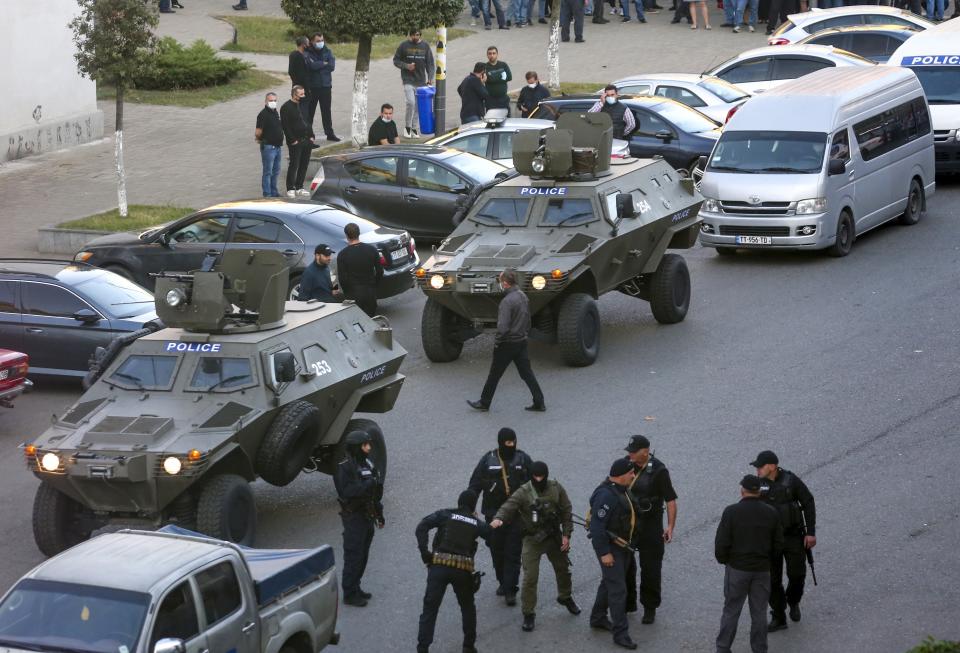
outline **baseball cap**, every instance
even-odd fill
[[[768,464],[779,464],[779,460],[775,453],[769,450],[764,450],[759,453],[754,461],[750,465],[756,469]]]
[[[611,465],[609,476],[612,478],[622,476],[627,473],[634,470],[634,464],[625,458],[619,458]]]
[[[650,447],[650,443],[649,439],[642,435],[632,435],[625,451],[632,453]]]
[[[320,254],[324,255],[329,256],[335,253],[328,245],[324,244],[318,244],[315,249],[315,254]]]
[[[751,492],[758,492],[760,489],[762,484],[760,479],[757,475],[749,474],[743,477],[740,482],[741,487]]]

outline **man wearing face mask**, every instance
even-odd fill
[[[260,146],[262,165],[262,189],[263,197],[280,197],[277,183],[280,170],[284,134],[279,113],[277,109],[277,95],[271,92],[266,94],[265,106],[257,116],[255,132],[255,140]]]
[[[526,86],[520,90],[519,96],[517,102],[517,108],[520,112],[522,118],[527,118],[542,100],[550,97],[550,91],[539,82],[538,75],[535,71],[530,71],[525,74]]]
[[[312,128],[308,125],[300,108],[300,103],[305,99],[305,91],[302,86],[294,85],[291,91],[291,99],[284,103],[280,110],[280,118],[288,149],[289,159],[286,180],[287,197],[309,197],[310,193],[303,188],[306,173],[313,145],[314,135]]]
[[[421,40],[421,33],[419,29],[411,29],[408,33],[408,39],[398,46],[393,59],[394,66],[400,70],[405,100],[405,138],[416,138],[420,137],[415,89],[422,86],[433,85],[435,71],[433,54],[430,46]]]
[[[529,480],[532,461],[528,455],[517,447],[517,436],[512,428],[500,428],[498,435],[498,447],[483,456],[472,474],[468,488],[483,495],[482,512],[487,522],[491,522],[505,501],[521,486]],[[499,585],[496,595],[503,596],[508,607],[516,605],[521,560],[522,530],[519,520],[495,530],[488,544]]]
[[[393,120],[393,116],[394,110],[392,105],[386,103],[381,106],[380,116],[371,124],[368,136],[368,146],[380,145],[397,144],[400,142],[396,125]]]
[[[574,615],[580,614],[581,610],[572,597],[572,578],[568,554],[573,527],[571,503],[563,486],[549,477],[549,470],[546,462],[536,461],[530,467],[531,480],[518,488],[499,509],[490,524],[495,530],[515,521],[521,522],[523,532],[522,549],[522,565],[523,577],[521,593],[521,606],[523,617],[522,631],[534,631],[540,561],[545,554],[555,571],[558,592],[556,601]]]
[[[628,138],[636,126],[634,115],[630,109],[619,101],[617,87],[611,84],[605,87],[603,97],[594,104],[588,111],[592,113],[597,112],[602,112],[609,115],[613,124],[613,138],[622,140]]]
[[[288,56],[288,76],[290,77],[292,85],[298,85],[303,86],[306,90],[310,85],[310,74],[307,64],[307,50],[310,46],[310,40],[305,36],[300,36],[295,40],[296,47]],[[309,111],[308,102],[304,102],[301,106],[305,118],[309,120]]]
[[[335,134],[332,125],[331,107],[332,89],[332,75],[336,65],[336,60],[332,51],[327,47],[322,33],[315,33],[311,38],[311,47],[306,50],[306,63],[310,73],[310,90],[308,98],[308,120],[312,128],[317,105],[319,104],[324,132],[327,140],[333,142],[341,141]]]

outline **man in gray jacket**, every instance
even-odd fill
[[[421,33],[419,29],[411,29],[408,34],[408,40],[401,43],[396,52],[393,59],[394,66],[400,69],[406,106],[404,138],[416,138],[420,137],[415,88],[429,85],[432,86],[435,74],[434,58],[430,46],[421,40]]]
[[[467,400],[468,404],[476,410],[484,411],[488,410],[500,379],[510,363],[514,363],[520,376],[528,386],[533,400],[532,405],[525,407],[529,411],[542,412],[546,410],[542,391],[533,373],[528,355],[527,338],[531,325],[531,319],[527,297],[516,287],[517,281],[516,271],[506,269],[499,276],[499,281],[504,290],[504,295],[499,304],[495,345],[490,370],[479,400]]]

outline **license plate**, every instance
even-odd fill
[[[490,283],[473,283],[471,286],[471,293],[489,293],[491,287]]]
[[[391,261],[395,262],[407,257],[409,253],[404,249],[398,249],[390,252]]]
[[[2,369],[4,370],[0,370],[0,380],[4,380],[8,378],[9,373],[9,369]]]
[[[749,245],[772,245],[772,238],[765,236],[736,236],[736,244]]]

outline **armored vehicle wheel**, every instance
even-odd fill
[[[589,295],[584,293],[572,293],[563,299],[559,312],[557,324],[557,338],[563,359],[566,364],[577,367],[588,366],[596,360],[599,350],[600,322],[596,301]]]
[[[256,507],[254,497],[249,484],[244,478],[233,474],[223,474],[212,477],[203,487],[198,498],[196,521],[197,530],[212,537],[245,545],[253,545],[256,526]]]
[[[455,360],[460,356],[464,343],[453,336],[457,328],[457,318],[455,314],[435,300],[428,298],[423,309],[421,327],[422,344],[426,355],[432,362],[450,362]]]
[[[684,319],[689,307],[691,291],[690,279],[688,269],[684,259],[678,254],[665,254],[661,260],[651,279],[650,305],[653,315],[658,322],[665,324],[678,323]]]
[[[852,248],[855,237],[855,227],[852,217],[849,212],[843,211],[838,220],[835,242],[828,250],[829,255],[836,257],[842,257],[848,255]]]
[[[255,462],[257,473],[267,482],[276,486],[285,486],[294,480],[307,462],[310,454],[317,444],[319,433],[320,414],[316,406],[305,401],[296,401],[285,406],[274,419],[260,445]]]
[[[923,210],[923,192],[919,182],[915,179],[911,180],[906,209],[899,219],[900,224],[909,226],[915,224],[920,220]]]
[[[91,523],[85,523],[83,507],[76,501],[45,483],[41,483],[36,492],[33,508],[33,530],[35,541],[40,551],[48,557],[56,555],[67,549],[88,539],[93,529]]]

